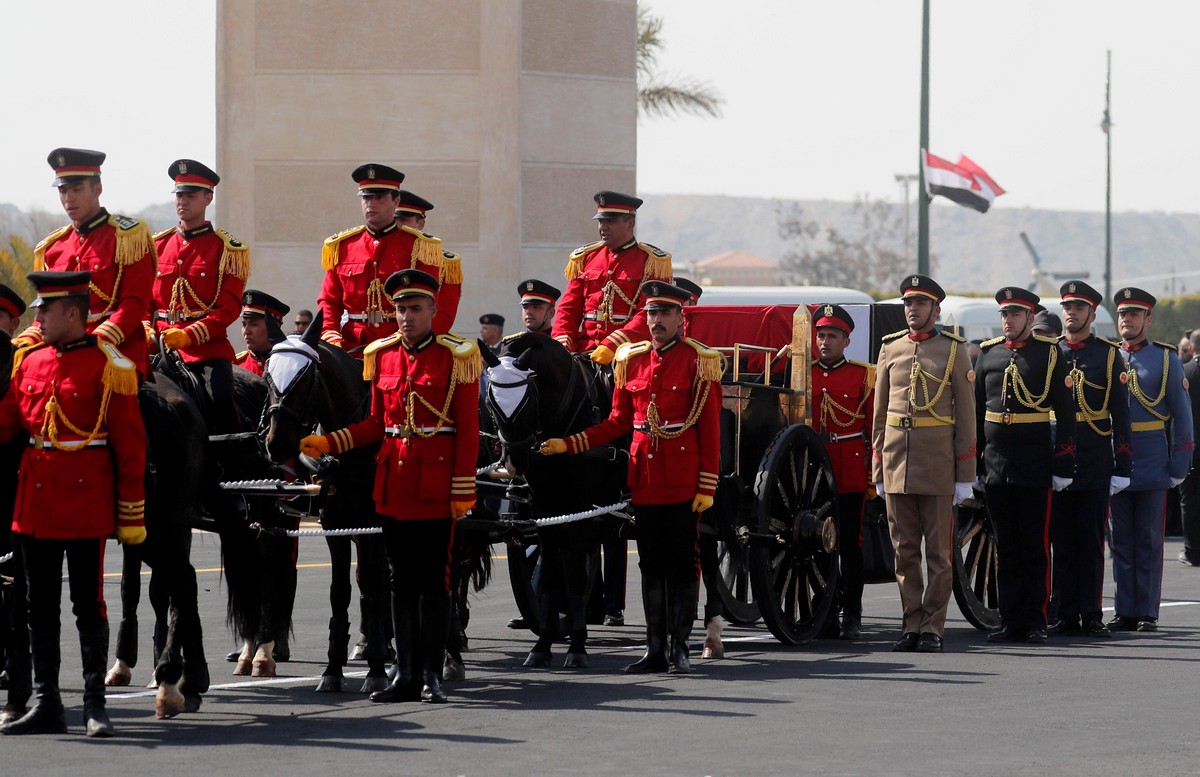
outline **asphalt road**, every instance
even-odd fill
[[[782,647],[761,627],[728,629],[726,660],[701,662],[692,676],[626,677],[621,668],[641,655],[642,617],[634,564],[625,628],[593,628],[589,671],[524,670],[520,666],[533,638],[504,626],[515,611],[502,559],[496,566],[496,584],[473,600],[466,682],[450,684],[450,705],[374,705],[358,694],[318,695],[312,690],[324,662],[328,569],[321,540],[303,539],[292,659],[275,679],[234,678],[223,656],[234,644],[224,625],[224,599],[215,538],[200,534],[194,548],[214,684],[200,712],[167,721],[154,720],[152,692],[135,688],[109,694],[109,709],[119,736],[110,740],[88,740],[82,736],[79,661],[67,603],[62,681],[71,732],[65,736],[0,737],[0,769],[4,775],[263,774],[539,775],[544,774],[734,775],[747,774],[895,775],[958,774],[1193,774],[1200,749],[1200,652],[1200,570],[1176,563],[1179,541],[1168,541],[1161,631],[1102,640],[1052,639],[1046,646],[992,646],[952,608],[943,655],[894,654],[899,606],[895,585],[868,585],[865,601],[865,639],[859,642],[821,641],[799,648]],[[107,577],[106,594],[114,627],[119,616],[118,577]],[[143,656],[149,655],[149,604],[142,597]],[[149,671],[144,662],[135,669],[135,682],[144,685]],[[118,550],[111,544],[108,567],[119,570]],[[348,670],[357,678],[366,668],[359,663]]]

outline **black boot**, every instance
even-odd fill
[[[396,646],[395,673],[386,689],[369,694],[370,701],[378,703],[391,703],[420,700],[420,685],[415,681],[412,670],[412,654],[414,597],[407,595],[400,597],[393,594],[391,598],[392,618]]]
[[[40,734],[65,734],[67,730],[58,684],[60,659],[59,632],[55,630],[44,634],[32,634],[33,666],[36,701],[34,707],[20,719],[0,727],[0,733],[11,735]],[[103,687],[103,674],[101,674],[101,687]]]
[[[448,634],[450,614],[450,601],[449,594],[437,594],[422,597],[421,606],[420,642],[423,664],[422,671],[423,687],[421,693],[421,702],[442,704],[447,702],[448,698],[440,685],[439,673],[444,661],[444,650]]]
[[[694,624],[698,594],[698,580],[683,580],[670,585],[671,639],[670,664],[668,673],[687,674],[691,672],[689,639]]]
[[[81,657],[84,685],[84,712],[83,716],[87,737],[110,737],[115,734],[106,712],[104,677],[108,654],[109,640],[109,624],[105,622],[100,626],[80,633]]]
[[[664,672],[668,669],[667,648],[667,607],[665,578],[642,575],[642,594],[647,626],[647,651],[641,659],[625,668],[624,672],[636,674]]]

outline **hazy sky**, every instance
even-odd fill
[[[995,206],[1103,210],[1105,138],[1098,127],[1104,107],[1105,50],[1113,50],[1114,210],[1196,211],[1193,180],[1200,170],[1196,139],[1200,115],[1200,48],[1193,41],[1200,24],[1200,4],[1184,0],[1007,0],[1003,2],[933,1],[932,8],[931,152],[954,160],[965,152],[1008,191]],[[921,4],[919,0],[740,0],[644,0],[666,22],[663,68],[709,81],[726,99],[723,119],[689,118],[641,121],[638,148],[639,190],[644,193],[722,193],[744,196],[849,199],[860,193],[900,200],[895,173],[915,172],[917,158]],[[214,158],[214,3],[126,0],[119,4],[58,0],[53,3],[5,2],[0,13],[5,40],[0,56],[6,122],[0,150],[0,202],[58,210],[45,155],[58,144],[98,148],[109,153],[105,202],[128,210],[169,199],[165,167],[176,157]]]

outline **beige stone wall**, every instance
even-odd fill
[[[636,22],[636,0],[439,0],[435,3],[406,0],[219,0],[217,27],[217,168],[223,178],[216,197],[216,222],[252,245],[252,286],[267,290],[295,307],[313,307],[321,283],[320,244],[327,235],[362,222],[350,170],[368,160],[392,165],[406,173],[405,186],[435,203],[425,228],[464,258],[465,285],[456,330],[474,335],[480,313],[498,311],[519,326],[515,287],[525,277],[541,277],[561,287],[566,256],[573,247],[595,239],[591,195],[600,188],[635,191],[636,91],[633,53]]]

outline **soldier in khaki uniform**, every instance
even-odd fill
[[[952,586],[951,548],[953,525],[952,506],[970,495],[975,478],[976,454],[975,404],[971,366],[964,339],[934,326],[945,294],[939,285],[927,276],[916,274],[906,277],[900,288],[909,328],[885,337],[877,365],[872,442],[872,471],[878,494],[885,497],[903,611],[903,633],[892,649],[898,651],[940,652]],[[922,540],[927,560],[928,586],[922,576]]]

